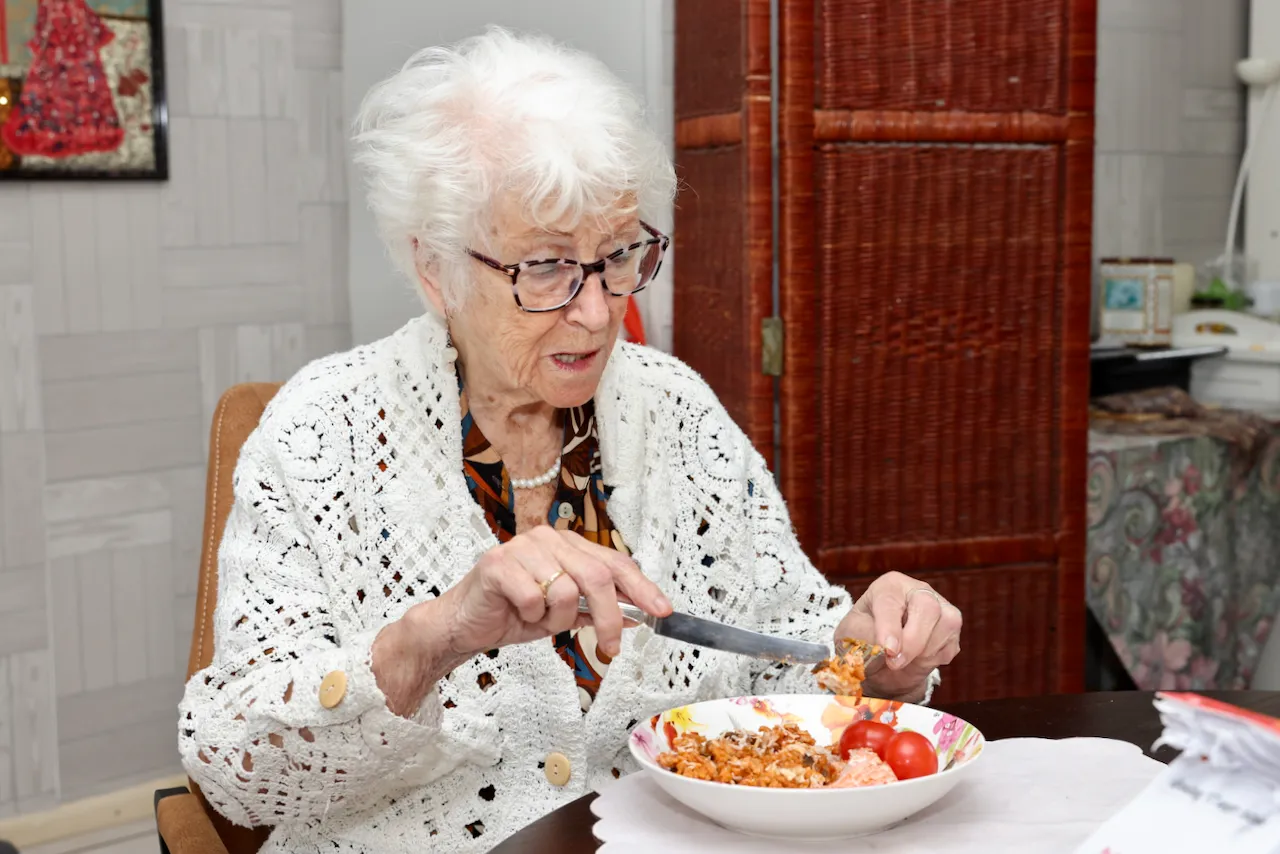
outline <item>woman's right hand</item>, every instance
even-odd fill
[[[443,606],[437,613],[446,622],[451,653],[468,657],[492,648],[538,640],[587,623],[594,625],[601,650],[612,656],[619,652],[624,622],[618,603],[627,600],[653,616],[667,616],[672,606],[657,586],[642,573],[634,561],[619,551],[590,542],[576,533],[540,526],[486,552],[465,577],[436,601]],[[578,614],[579,597],[586,597],[591,612],[588,617]]]
[[[373,670],[391,711],[403,716],[413,715],[432,686],[467,659],[493,648],[537,640],[588,623],[594,626],[601,649],[613,657],[619,650],[624,622],[618,602],[627,600],[658,618],[671,613],[671,605],[658,587],[641,572],[635,562],[617,550],[594,544],[575,533],[540,526],[486,552],[460,582],[437,598],[419,603],[380,632],[373,646]],[[578,597],[586,597],[591,615],[579,615]]]

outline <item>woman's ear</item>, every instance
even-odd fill
[[[412,243],[416,272],[420,287],[432,306],[436,310],[440,317],[446,317],[446,305],[440,280],[438,264],[424,258],[418,239],[414,236]]]

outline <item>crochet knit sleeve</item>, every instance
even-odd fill
[[[638,348],[623,351],[650,371],[656,392],[651,406],[678,428],[671,430],[682,475],[673,482],[673,505],[696,520],[696,536],[686,538],[679,587],[692,589],[692,607],[709,599],[716,603],[694,613],[714,619],[726,619],[756,632],[834,646],[834,632],[854,604],[845,588],[830,583],[803,552],[792,524],[790,514],[765,460],[718,400],[710,386],[682,362]],[[725,658],[734,685],[747,684],[756,695],[822,692],[808,666],[791,666],[735,656]],[[926,683],[924,703],[940,680],[935,670]]]
[[[216,809],[233,822],[242,826],[315,823],[336,812],[355,810],[389,793],[389,786],[424,783],[450,770],[458,762],[441,730],[442,709],[438,697],[429,693],[414,720],[391,713],[371,668],[371,646],[381,626],[365,629],[351,614],[338,614],[327,592],[326,575],[341,569],[341,535],[316,524],[309,534],[301,519],[315,519],[341,501],[344,484],[304,477],[320,458],[300,454],[323,425],[292,422],[269,439],[260,427],[245,445],[234,478],[234,499],[219,556],[219,584],[212,663],[189,680],[180,708],[179,745],[184,767]]]
[[[773,476],[760,456],[752,450],[746,515],[756,557],[755,614],[759,631],[819,643],[833,643],[836,629],[852,607],[852,598],[844,588],[831,584],[803,553]],[[780,665],[748,660],[753,691],[758,694],[801,693],[822,693],[809,667]],[[927,678],[922,704],[927,705],[935,688],[942,680],[936,668]]]
[[[763,459],[753,451],[751,457],[746,516],[756,558],[754,608],[757,630],[768,634],[827,644],[833,643],[835,629],[852,607],[851,597],[844,589],[830,584],[803,552],[795,535],[785,503]],[[747,660],[751,674],[753,691],[758,694],[799,693],[821,693],[808,666],[790,666]]]

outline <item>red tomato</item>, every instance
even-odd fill
[[[895,734],[889,742],[883,757],[899,780],[903,780],[927,776],[938,773],[938,760],[934,746],[925,736],[914,732],[901,732]]]
[[[887,746],[896,733],[893,727],[879,722],[867,720],[859,720],[845,728],[840,740],[839,749],[840,757],[846,760],[853,749],[872,749],[883,761]]]

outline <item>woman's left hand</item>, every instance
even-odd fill
[[[871,696],[917,702],[924,697],[928,676],[935,668],[949,664],[959,652],[962,617],[959,610],[926,584],[897,572],[890,572],[876,579],[858,600],[836,630],[836,642],[846,638],[869,641],[884,647],[887,665],[866,681],[865,688]]]

